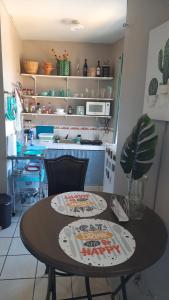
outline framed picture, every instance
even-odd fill
[[[148,114],[152,119],[158,120],[169,121],[169,21],[168,21],[156,28],[150,31],[149,42],[148,54],[147,65],[146,81],[145,90],[144,103],[143,112]]]

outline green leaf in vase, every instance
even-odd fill
[[[141,116],[129,137],[127,138],[125,143],[122,149],[121,158],[120,162],[123,169],[126,174],[131,174],[131,178],[136,180],[141,178],[151,167],[153,163],[153,159],[155,154],[155,150],[157,142],[157,136],[155,132],[155,126],[154,124],[147,114]]]

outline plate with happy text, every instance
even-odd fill
[[[77,221],[76,221],[69,224],[62,229],[59,235],[59,244],[62,250],[70,257],[78,262],[93,266],[102,267],[113,266],[124,262],[128,260],[133,254],[135,250],[136,245],[135,240],[131,233],[123,227],[115,223],[109,221],[98,219],[82,219]]]

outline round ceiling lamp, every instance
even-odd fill
[[[79,31],[84,29],[84,26],[81,24],[80,24],[79,20],[75,19],[67,18],[65,18],[61,20],[61,22],[62,24],[70,26],[70,30],[73,31]]]

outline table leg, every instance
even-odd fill
[[[55,274],[55,270],[53,267],[52,272],[52,300],[56,300],[56,285]]]
[[[55,269],[51,267],[49,267],[48,280],[48,284],[47,291],[46,300],[50,300],[50,295],[52,292],[52,300],[56,300],[56,292],[55,277]]]
[[[85,277],[85,281],[87,296],[88,300],[92,300],[92,297],[90,287],[89,277]]]
[[[125,276],[121,276],[121,284],[122,292],[123,300],[127,300],[127,296],[126,285],[126,281],[124,277]]]
[[[15,203],[16,205],[15,201],[16,203],[15,198],[15,190],[14,183],[15,185],[14,180],[14,162],[12,159],[12,203],[13,201],[12,206],[12,215],[15,216],[16,209],[15,208]]]

